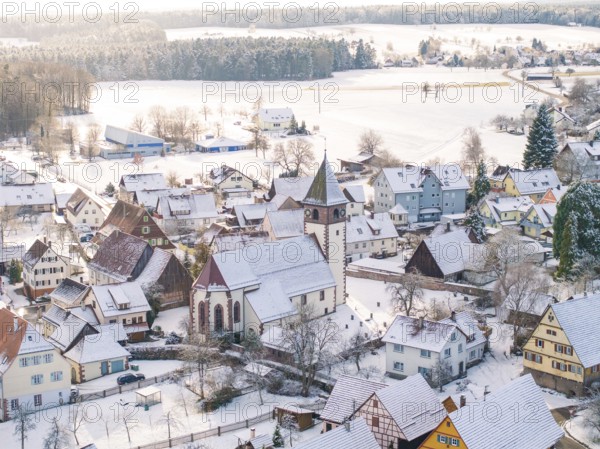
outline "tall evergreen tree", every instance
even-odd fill
[[[559,267],[556,275],[566,279],[574,278],[581,271],[596,269],[600,259],[600,202],[600,185],[594,183],[578,182],[572,186],[561,199],[557,206],[557,211],[553,225],[554,234],[553,243],[554,255],[559,258]]]
[[[482,161],[480,161],[477,166],[477,172],[472,191],[470,192],[468,200],[469,207],[476,207],[480,200],[484,198],[491,190],[491,185],[489,179],[487,175],[487,171],[486,164]]]
[[[539,108],[538,113],[533,123],[528,135],[526,148],[523,158],[523,165],[525,169],[546,168],[551,168],[557,152],[557,148],[558,144],[556,139],[552,117],[546,105],[542,104]]]
[[[487,236],[485,228],[485,224],[483,218],[477,209],[475,209],[466,217],[464,224],[467,227],[471,228],[477,239],[481,243],[485,240]]]
[[[284,441],[281,432],[279,424],[277,424],[274,431],[272,439],[273,443],[273,447],[278,448],[284,447]]]

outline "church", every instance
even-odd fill
[[[207,262],[192,288],[190,306],[193,329],[206,336],[232,335],[239,342],[248,331],[262,334],[271,327],[280,327],[297,315],[300,307],[307,306],[315,318],[335,312],[337,305],[345,303],[346,293],[345,265],[346,231],[346,205],[348,201],[341,189],[326,155],[302,203],[304,211],[304,235],[287,239],[252,244],[233,250],[213,254]]]

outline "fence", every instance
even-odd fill
[[[80,394],[77,398],[77,402],[90,401],[88,400],[99,399],[118,394],[138,389],[147,386],[166,381],[181,373],[181,370],[175,370],[159,376],[157,376],[131,383],[104,390],[97,392]]]

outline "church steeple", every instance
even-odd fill
[[[305,198],[302,204],[326,207],[344,205],[348,203],[348,201],[341,189],[332,167],[329,163],[325,152],[323,161]]]

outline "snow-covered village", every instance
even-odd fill
[[[395,2],[374,6],[358,0],[323,3],[175,2],[110,3],[3,2],[0,34],[0,449],[324,449],[600,449],[600,24],[600,4],[423,4]]]

